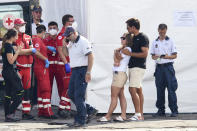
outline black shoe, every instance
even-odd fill
[[[72,118],[73,117],[76,115],[77,115],[77,111],[73,110],[70,110],[70,114]]]
[[[33,120],[34,118],[35,117],[29,114],[22,114],[22,119],[25,120]]]
[[[70,118],[71,116],[71,112],[66,110],[58,110],[58,113],[56,113],[60,116],[58,117],[65,118]]]
[[[154,117],[166,117],[165,111],[158,111],[158,112],[152,115]]]
[[[68,127],[73,128],[85,127],[86,125],[85,124],[81,124],[74,122],[75,123],[68,124],[67,123]]]
[[[5,118],[5,122],[16,122],[21,120],[19,118],[15,118],[15,115],[13,114],[9,114],[11,115],[7,115]]]
[[[172,112],[170,116],[171,117],[177,117],[178,116],[178,112]]]
[[[52,116],[42,116],[43,118],[48,119],[55,119],[59,118],[55,115],[50,115]]]
[[[98,112],[98,110],[94,109],[93,110],[90,114],[89,113],[87,119],[90,120],[94,119],[96,116]]]

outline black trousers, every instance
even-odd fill
[[[24,89],[23,89],[21,81],[16,71],[17,70],[10,68],[12,69],[3,69],[2,74],[3,77],[5,82],[5,96],[4,105],[5,117],[10,114],[16,113],[15,112],[19,104],[21,103],[24,92]]]

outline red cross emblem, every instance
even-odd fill
[[[12,15],[10,14],[8,14],[4,16],[3,19],[3,23],[4,27],[8,29],[12,29],[14,27],[14,23],[15,17]]]
[[[7,19],[6,24],[7,22],[9,27],[13,21],[13,19],[12,21],[9,17],[8,20]]]

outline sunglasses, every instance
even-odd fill
[[[67,21],[69,22],[73,22],[71,23],[75,22],[74,19],[73,21]]]
[[[120,37],[120,39],[125,40],[127,38],[123,37]]]
[[[70,33],[67,37],[67,38],[71,36],[73,33]]]

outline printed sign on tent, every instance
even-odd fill
[[[178,11],[174,13],[174,22],[175,26],[195,26],[196,24],[195,19],[194,12],[190,11]]]

